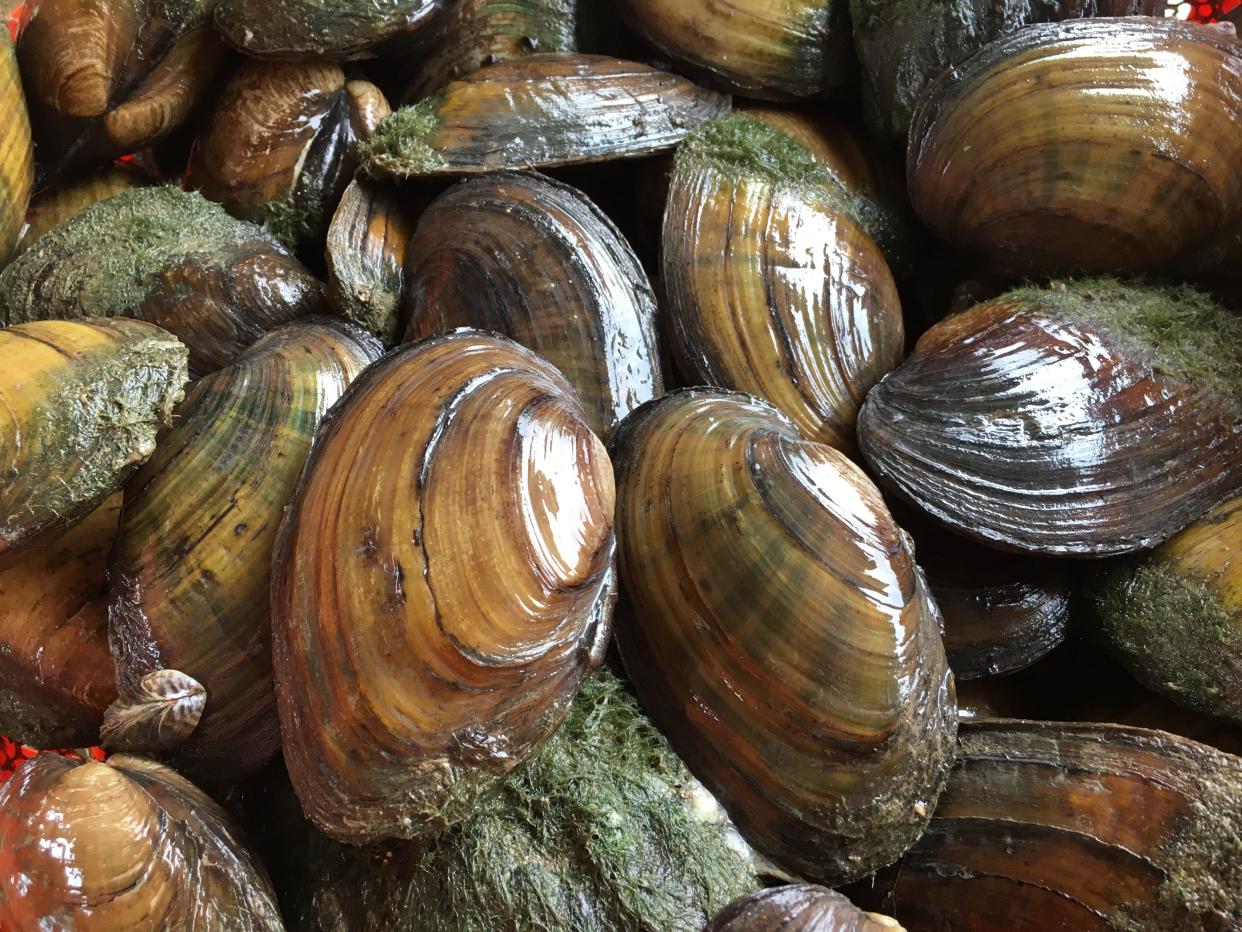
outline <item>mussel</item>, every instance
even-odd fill
[[[0,133],[0,267],[6,262],[22,230],[34,183],[34,165],[31,129],[15,56],[6,36],[0,34],[0,111],[5,114],[4,126]]]
[[[122,694],[136,692],[144,676],[168,667],[197,680],[207,692],[202,720],[179,752],[178,761],[194,772],[221,778],[256,771],[280,746],[270,656],[269,587],[272,548],[319,421],[348,385],[383,350],[374,338],[346,322],[313,318],[286,325],[267,334],[230,366],[193,384],[179,410],[175,427],[161,436],[153,456],[128,484],[123,515],[110,558],[109,638]]]
[[[297,60],[320,58],[343,60],[371,57],[376,46],[410,39],[440,9],[446,5],[445,0],[372,0],[363,4],[353,0],[218,0],[214,5],[215,26],[229,43],[252,57]]]
[[[71,526],[98,508],[153,451],[158,430],[170,423],[175,404],[181,400],[186,379],[186,349],[178,340],[152,324],[131,320],[37,321],[0,330],[0,411],[0,558],[38,541],[42,536]]]
[[[116,694],[115,677],[107,643],[107,557],[119,520],[122,498],[117,492],[81,522],[46,545],[15,556],[0,569],[0,734],[32,747],[75,747],[96,742],[103,713]]]
[[[73,760],[58,755],[42,755],[26,763],[0,791],[0,927],[8,929],[71,929],[95,932],[156,932],[175,929],[225,929],[240,932],[279,932],[284,928],[267,874],[242,844],[228,816],[212,800],[172,770],[138,756],[116,755],[106,762]]]
[[[395,111],[360,147],[364,168],[375,177],[406,178],[439,174],[449,175],[573,164],[646,155],[672,148],[699,124],[728,112],[729,97],[698,87],[684,78],[630,61],[595,55],[548,53],[506,61],[475,71],[415,105]]]
[[[540,746],[563,718],[583,676],[601,661],[609,633],[614,595],[613,474],[608,457],[565,377],[535,354],[503,338],[462,330],[392,352],[356,381],[322,426],[280,536],[273,562],[273,656],[286,764],[304,810],[317,827],[339,840],[360,843],[413,835],[457,822],[468,815],[478,796]]]
[[[145,675],[137,682],[125,683],[117,699],[106,711],[100,731],[100,740],[105,747],[122,750],[164,751],[178,748],[193,734],[202,718],[206,703],[206,690],[197,680],[177,670],[159,669]]]
[[[16,250],[18,254],[24,252],[44,234],[83,210],[122,191],[142,186],[147,182],[141,173],[127,168],[109,166],[84,176],[63,179],[39,193],[30,205]]]
[[[408,341],[464,326],[503,333],[542,355],[565,375],[583,403],[592,430],[605,437],[619,420],[640,404],[664,392],[655,325],[656,301],[641,265],[621,234],[600,209],[574,188],[535,174],[498,173],[450,187],[424,211],[406,257]]]
[[[811,884],[793,884],[762,890],[739,898],[719,914],[704,928],[703,932],[877,932],[902,928],[895,920],[859,909],[842,894],[827,888]]]
[[[1152,553],[1105,571],[1094,587],[1100,634],[1105,645],[1142,684],[1196,711],[1242,723],[1242,565],[1242,497],[1230,499],[1181,531]]]
[[[909,193],[917,213],[946,240],[981,251],[998,264],[1019,272],[1043,275],[1065,272],[1150,271],[1209,241],[1242,217],[1242,176],[1233,168],[1242,161],[1242,137],[1235,129],[1242,117],[1242,46],[1225,31],[1172,20],[1139,17],[1089,20],[1032,26],[990,44],[959,67],[946,72],[922,97],[911,127],[908,161]]]
[[[663,287],[669,304],[679,361],[691,380],[754,393],[771,401],[793,420],[806,438],[852,451],[855,419],[867,391],[902,360],[905,333],[896,285],[880,250],[867,233],[853,199],[802,145],[762,121],[734,115],[699,128],[678,150],[665,211],[662,254]]]
[[[854,57],[850,47],[849,0],[791,0],[779,3],[720,3],[715,0],[622,0],[623,13],[630,24],[664,53],[670,55],[712,84],[748,97],[778,99],[817,96],[841,85],[853,76]]]
[[[617,471],[619,570],[626,596],[615,627],[621,660],[646,711],[756,849],[793,874],[832,883],[857,878],[892,862],[917,838],[936,802],[952,756],[956,718],[953,685],[939,637],[939,617],[907,540],[867,477],[839,451],[801,438],[793,424],[770,405],[748,396],[688,388],[646,404],[624,420],[611,441]]]
[[[892,871],[851,891],[854,899],[873,903],[910,928],[963,930],[1030,929],[1117,930],[1216,930],[1237,928],[1242,912],[1242,759],[1167,733],[1110,725],[1004,720],[961,725],[957,763],[927,832]]]
[[[224,59],[224,46],[209,26],[212,0],[185,0],[175,3],[152,0],[40,0],[37,14],[21,38],[18,53],[43,169],[52,174],[71,166],[93,165],[133,151],[164,138],[182,124],[208,90]]]
[[[859,442],[866,460],[890,487],[953,530],[994,547],[1054,555],[1103,556],[1154,547],[1238,489],[1242,471],[1242,321],[1190,288],[1163,289],[1086,279],[1046,288],[1023,287],[942,321],[924,333],[908,360],[871,391],[859,416]]]
[[[300,263],[261,228],[235,219],[197,194],[166,186],[123,191],[82,211],[42,237],[0,274],[0,324],[80,316],[129,316],[155,323],[182,339],[190,349],[190,372],[198,378],[228,364],[270,328],[324,308],[321,286]]]
[[[222,204],[233,216],[261,224],[293,250],[322,239],[336,205],[357,167],[355,147],[391,110],[382,92],[367,80],[348,80],[341,66],[329,63],[250,62],[239,67],[226,86],[198,142],[190,166],[190,182],[209,199]]]

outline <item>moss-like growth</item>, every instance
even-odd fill
[[[257,210],[254,219],[277,240],[292,252],[297,253],[323,236],[329,222],[328,205],[320,198],[301,200],[291,196],[263,204]]]
[[[384,119],[366,139],[359,143],[358,152],[362,170],[374,178],[390,177],[407,178],[416,177],[445,167],[447,163],[428,141],[438,127],[437,111],[443,100],[442,95],[436,94],[423,99],[415,105],[402,107]]]
[[[1162,288],[1098,278],[1054,283],[1050,288],[1026,287],[1009,292],[1007,296],[1074,321],[1096,327],[1122,350],[1161,374],[1215,391],[1223,397],[1242,402],[1242,318],[1218,305],[1211,297],[1188,286]]]
[[[516,772],[460,826],[426,840],[361,848],[338,845],[317,834],[296,854],[305,892],[293,915],[293,928],[333,930],[370,928],[489,932],[496,929],[696,931],[728,902],[758,885],[745,859],[729,846],[725,828],[711,821],[700,821],[688,796],[696,784],[614,675],[602,672],[588,679],[561,729],[535,757]]]

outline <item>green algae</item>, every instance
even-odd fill
[[[368,138],[359,143],[358,152],[362,170],[372,177],[412,178],[443,168],[447,163],[429,141],[438,127],[437,111],[443,100],[441,95],[436,94],[423,99],[416,104],[400,108],[382,121]]]

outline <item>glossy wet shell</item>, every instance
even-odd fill
[[[446,3],[441,0],[373,0],[364,4],[351,0],[220,0],[215,7],[215,25],[231,45],[253,57],[297,60],[320,56],[335,60],[369,57],[378,43],[412,36]]]
[[[174,406],[181,399],[186,377],[186,348],[167,332],[144,322],[125,320],[35,322],[0,330],[0,411],[0,477],[0,559],[82,519],[100,506],[153,451],[158,430],[170,423]]]
[[[1242,854],[1237,846],[1242,828],[1242,759],[1167,733],[1119,726],[1002,720],[961,726],[957,764],[927,832],[902,860],[894,876],[883,876],[872,895],[892,906],[894,917],[911,929],[1022,930],[1061,928],[1088,931],[1117,929],[1200,930],[1233,928],[1242,912]]]
[[[876,473],[903,496],[957,532],[994,547],[1054,555],[1106,556],[1155,546],[1217,503],[1237,487],[1242,451],[1238,403],[1211,389],[1159,371],[1093,324],[1060,312],[1043,297],[1025,294],[998,298],[942,321],[924,334],[907,361],[871,391],[859,417],[859,447]]]
[[[891,918],[865,912],[852,904],[847,897],[828,888],[810,884],[792,884],[759,891],[740,898],[732,903],[706,926],[703,932],[881,932],[885,930],[901,930],[901,926]]]
[[[182,744],[191,736],[201,720],[206,701],[206,691],[200,683],[180,671],[162,668],[146,674],[135,684],[125,684],[121,695],[108,707],[100,733],[100,744],[111,750],[142,751],[153,752],[174,749]]]
[[[0,925],[14,929],[54,928],[112,932],[153,932],[170,929],[226,929],[241,932],[279,932],[283,927],[269,880],[257,860],[246,851],[224,811],[199,790],[170,769],[138,757],[116,755],[106,763],[43,755],[26,763],[0,790]]]
[[[363,167],[373,176],[400,178],[439,174],[461,174],[585,163],[648,155],[674,147],[699,124],[728,112],[729,98],[697,86],[682,77],[633,62],[602,56],[574,54],[542,54],[504,62],[476,71],[411,108],[403,108],[382,124],[362,148]]]
[[[498,174],[454,186],[436,199],[423,215],[407,254],[408,341],[465,326],[503,333],[542,355],[565,375],[583,403],[591,428],[602,438],[632,409],[664,392],[655,325],[656,303],[645,273],[629,245],[605,214],[577,190],[538,175]]]
[[[477,797],[544,742],[563,717],[583,675],[600,661],[608,637],[613,593],[613,476],[607,455],[565,379],[548,363],[508,340],[465,331],[406,347],[367,370],[333,411],[317,440],[274,556],[272,607],[274,660],[286,764],[307,817],[337,840],[359,843],[415,834],[465,818]]]
[[[910,195],[917,213],[944,239],[982,251],[994,261],[1017,271],[1045,275],[1062,271],[1149,271],[1210,239],[1242,214],[1242,177],[1233,169],[1242,159],[1242,138],[1235,129],[1242,116],[1242,49],[1231,34],[1169,19],[1121,18],[1034,26],[995,42],[937,81],[923,97],[911,128],[908,168]]]
[[[833,883],[855,878],[890,863],[916,839],[935,803],[951,757],[956,715],[953,688],[940,641],[938,615],[905,539],[870,482],[842,453],[804,439],[773,407],[742,395],[684,389],[642,407],[625,421],[613,439],[618,491],[619,570],[627,594],[615,628],[623,662],[644,708],[699,779],[720,800],[748,842],[788,871]]]
[[[6,261],[18,239],[30,200],[34,180],[33,153],[30,125],[15,58],[7,39],[0,37],[0,107],[6,116],[3,129],[0,133],[0,266]]]
[[[196,378],[226,366],[268,330],[324,308],[321,287],[308,271],[269,235],[256,226],[234,219],[199,195],[168,187],[127,190],[82,211],[45,235],[0,275],[0,324],[81,316],[129,316],[155,323],[181,339],[190,349],[190,371]]]
[[[96,741],[103,712],[116,694],[115,677],[106,639],[107,578],[106,563],[119,518],[123,496],[118,492],[73,528],[47,544],[10,558],[0,569],[0,734],[33,747],[84,747]]]
[[[145,674],[170,667],[198,680],[207,690],[206,711],[189,741],[180,748],[180,761],[197,773],[228,777],[255,771],[276,753],[280,743],[270,658],[269,590],[271,557],[279,526],[319,422],[355,376],[380,356],[381,347],[372,337],[343,322],[312,318],[268,333],[233,365],[193,385],[179,409],[176,426],[162,436],[153,457],[127,486],[125,511],[111,556],[110,640],[123,693],[135,691]]]

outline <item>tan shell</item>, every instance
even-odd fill
[[[0,111],[5,115],[3,128],[0,132],[0,267],[6,262],[22,229],[34,182],[34,160],[30,124],[15,57],[6,37],[0,37]]]

